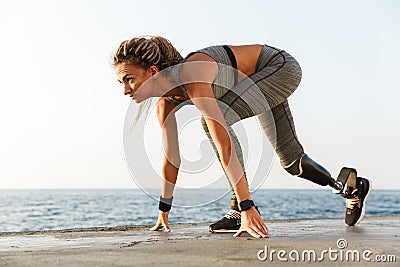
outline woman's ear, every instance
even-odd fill
[[[157,66],[150,66],[150,70],[152,75],[154,75],[160,71],[158,69]]]

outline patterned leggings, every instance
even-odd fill
[[[257,117],[266,135],[280,159],[281,165],[285,167],[299,158],[304,154],[303,148],[296,135],[293,119],[287,100],[288,97],[295,91],[299,84],[301,79],[301,68],[295,59],[285,51],[264,45],[259,57],[255,73],[239,83],[227,93],[218,99],[225,107],[229,107],[230,112],[223,112],[236,152],[244,171],[244,166],[242,150],[240,144],[236,135],[232,128],[233,124],[243,119],[255,116]],[[201,120],[203,128],[219,158],[216,148],[204,119]],[[258,100],[257,93],[261,91],[264,97],[264,103]],[[252,90],[253,86],[257,86],[259,90]],[[233,189],[231,186],[233,197],[235,197]],[[266,107],[265,100],[267,101],[269,107]]]

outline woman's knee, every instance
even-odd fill
[[[298,61],[289,54],[287,53],[285,53],[285,62],[286,60],[285,66],[290,74],[292,91],[295,91],[301,82],[302,76],[302,69]]]

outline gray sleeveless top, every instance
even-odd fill
[[[220,99],[224,95],[235,85],[235,73],[236,69],[232,68],[232,63],[225,49],[221,46],[211,46],[196,51],[189,54],[184,58],[182,62],[183,62],[192,55],[196,53],[202,53],[207,55],[214,59],[218,64],[218,74],[212,85],[212,89],[216,99]],[[186,89],[182,84],[179,78],[179,68],[175,68],[171,73],[174,80],[178,83],[180,88],[186,93]],[[177,105],[186,102],[177,100],[171,97],[166,97],[169,101]],[[189,105],[191,102],[187,101]]]

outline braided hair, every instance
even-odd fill
[[[175,48],[168,40],[160,36],[150,36],[146,38],[146,36],[142,36],[140,37],[135,37],[129,40],[126,40],[121,43],[114,55],[114,66],[123,62],[128,62],[139,67],[148,68],[151,66],[156,66],[160,71],[177,64],[183,59],[179,52]]]

